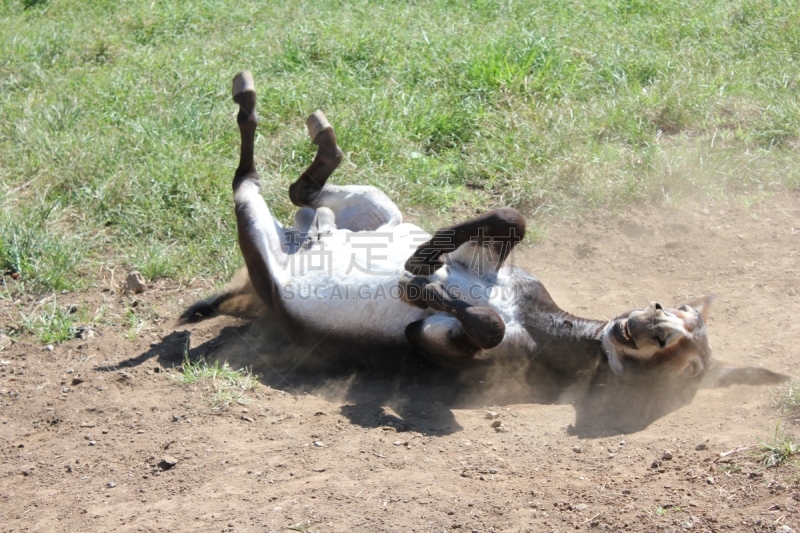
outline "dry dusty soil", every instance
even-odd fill
[[[798,468],[762,468],[757,453],[759,442],[772,436],[780,416],[769,387],[737,387],[699,391],[693,403],[633,434],[587,439],[569,433],[575,410],[569,405],[537,405],[520,398],[510,403],[491,393],[470,397],[457,394],[460,383],[353,373],[310,375],[300,370],[280,376],[267,367],[267,348],[256,344],[259,329],[272,326],[221,316],[193,326],[177,327],[175,320],[183,306],[211,291],[201,279],[190,283],[154,282],[139,296],[120,291],[119,275],[98,279],[94,289],[59,296],[59,306],[72,304],[101,316],[89,338],[67,341],[49,350],[24,334],[0,350],[0,531],[316,531],[785,531],[800,530]],[[779,195],[754,206],[707,203],[600,215],[578,222],[550,221],[547,239],[516,252],[515,261],[541,279],[561,306],[580,315],[605,319],[656,299],[676,305],[686,298],[713,292],[719,295],[709,324],[715,357],[737,364],[761,366],[799,378],[800,195]],[[245,363],[264,375],[247,404],[211,410],[207,384],[188,386],[175,381],[187,341],[192,355]],[[36,301],[2,302],[0,320],[12,320]],[[125,313],[143,320],[142,331],[130,330]],[[798,426],[782,423],[797,435]]]

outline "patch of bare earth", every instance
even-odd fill
[[[127,326],[97,326],[94,337],[66,342],[49,351],[26,336],[0,350],[0,531],[285,531],[290,527],[298,531],[786,531],[800,528],[798,472],[794,467],[762,468],[752,452],[774,429],[779,416],[767,388],[738,388],[701,391],[693,403],[635,434],[583,440],[566,432],[574,417],[573,407],[518,403],[494,405],[492,394],[473,400],[446,394],[447,384],[321,375],[281,377],[267,366],[253,343],[259,326],[224,316],[185,329],[173,326],[181,307],[209,291],[197,281],[187,288],[159,282],[140,295],[127,294],[99,287],[60,298],[94,311],[104,305],[108,317],[123,317],[129,308],[145,318],[144,327],[132,341]],[[580,315],[607,318],[655,299],[671,303],[711,292],[719,294],[709,325],[715,356],[733,363],[762,366],[799,377],[800,299],[800,196],[780,196],[750,208],[721,204],[639,210],[569,223],[551,221],[548,240],[518,252],[513,260],[543,280],[559,305]],[[189,386],[172,383],[188,341],[192,355],[246,361],[266,376],[247,404],[212,412],[204,385]],[[7,301],[0,312],[9,318],[17,305]]]

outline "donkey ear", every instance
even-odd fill
[[[704,323],[706,323],[709,315],[709,309],[711,305],[717,298],[716,294],[711,294],[706,296],[693,299],[683,304],[692,307],[697,310],[701,317]]]
[[[705,389],[708,388],[721,388],[736,385],[779,385],[784,383],[789,380],[788,376],[758,367],[735,367],[722,362],[717,361],[707,370],[702,379],[700,387]]]

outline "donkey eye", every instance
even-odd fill
[[[694,361],[687,365],[684,369],[682,373],[688,378],[692,378],[697,377],[700,373],[702,369],[701,365],[698,362]]]
[[[683,305],[681,305],[678,309],[682,311],[687,312],[691,311],[691,307],[685,304]]]

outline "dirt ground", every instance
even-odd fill
[[[264,349],[250,342],[265,325],[222,316],[190,327],[175,326],[181,308],[210,291],[202,279],[187,285],[156,281],[141,295],[120,292],[119,273],[84,292],[60,295],[60,303],[88,307],[90,317],[102,308],[109,325],[96,325],[93,336],[46,348],[25,335],[0,350],[0,531],[509,531],[789,531],[800,528],[798,468],[763,468],[754,453],[761,439],[769,439],[780,417],[768,387],[739,387],[700,391],[693,403],[634,434],[582,439],[567,432],[575,414],[570,405],[535,405],[522,399],[509,403],[490,393],[473,399],[445,393],[460,384],[365,376],[275,374],[264,361]],[[714,203],[597,215],[578,222],[549,221],[546,241],[517,251],[514,260],[543,281],[561,307],[583,316],[607,318],[657,299],[670,304],[711,292],[719,294],[709,326],[715,357],[738,365],[758,365],[799,378],[800,196],[794,193],[749,206]],[[265,376],[246,404],[212,411],[206,386],[181,385],[174,381],[187,341],[194,355],[246,363]],[[146,325],[133,336],[123,318],[129,310]],[[8,320],[25,301],[0,303],[2,320]],[[503,432],[491,427],[499,419]]]

